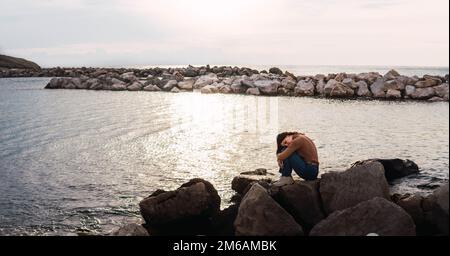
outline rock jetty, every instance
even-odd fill
[[[0,70],[0,77],[54,77],[45,88],[52,89],[75,89],[129,91],[156,91],[179,92],[197,90],[204,94],[219,93],[225,93],[274,96],[281,96],[343,98],[398,100],[407,99],[433,101],[448,101],[449,95],[448,75],[444,76],[425,75],[421,77],[400,75],[397,71],[392,70],[383,75],[376,72],[372,72],[356,74],[339,73],[335,74],[319,74],[312,76],[297,76],[288,72],[283,72],[278,68],[272,68],[267,72],[243,67],[217,66],[211,67],[209,65],[200,67],[172,68],[129,69],[123,68],[59,68],[43,69],[38,71],[18,69]]]
[[[211,183],[202,179],[193,179],[174,191],[157,190],[139,203],[140,210],[145,224],[128,224],[118,229],[111,235],[126,236],[190,235],[263,236],[360,236],[374,235],[384,236],[449,235],[448,199],[449,193],[448,183],[437,189],[429,196],[390,194],[387,177],[391,177],[392,171],[384,168],[395,166],[395,171],[404,170],[403,174],[396,177],[414,174],[405,172],[411,168],[413,162],[397,159],[371,159],[359,162],[343,172],[331,172],[323,174],[321,178],[314,181],[297,181],[293,184],[280,187],[271,186],[276,175],[261,169],[242,173],[232,180],[232,187],[237,193],[234,204],[222,210],[220,208],[220,197]]]

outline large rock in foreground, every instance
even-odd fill
[[[323,174],[321,178],[320,187],[320,192],[322,199],[325,212],[329,214],[337,210],[345,209],[354,206],[359,203],[376,197],[380,197],[388,199],[390,198],[389,191],[389,186],[384,175],[384,169],[382,164],[378,162],[370,162],[362,165],[355,166],[343,172],[332,172]]]
[[[426,222],[431,224],[435,228],[443,235],[449,235],[449,183],[443,186],[438,189],[431,195],[424,199],[422,206],[424,211],[425,217]]]
[[[162,230],[163,232],[171,230],[170,233],[181,234],[193,234],[200,232],[200,228],[206,228],[210,223],[210,218],[215,215],[220,211],[220,198],[214,187],[207,181],[200,179],[193,179],[176,190],[167,192],[160,191],[146,198],[139,203],[141,214],[145,220],[147,225]]]
[[[399,206],[383,198],[377,197],[370,200],[360,203],[353,207],[341,211],[337,211],[329,216],[324,220],[317,224],[310,232],[310,236],[365,236],[370,233],[375,233],[382,236],[412,236],[416,235],[415,229],[415,225],[411,217]]]
[[[235,231],[235,235],[248,236],[292,236],[303,235],[303,230],[301,226],[295,222],[294,218],[273,200],[264,188],[258,184],[254,184],[244,197],[239,207],[238,214],[234,223]]]
[[[33,70],[38,71],[42,68],[41,67],[35,63],[25,59],[19,58],[3,55],[0,54],[0,68],[17,69],[29,69]]]

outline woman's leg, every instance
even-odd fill
[[[294,170],[297,174],[298,175],[305,180],[314,180],[317,178],[318,174],[318,166],[312,165],[307,164],[304,160],[299,154],[295,153],[293,153],[285,160],[283,164],[284,164],[288,163],[289,167]]]

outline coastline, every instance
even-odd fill
[[[449,88],[448,84],[449,76],[425,75],[421,77],[400,75],[396,70],[391,70],[385,74],[371,72],[355,74],[343,73],[299,76],[275,67],[261,71],[245,67],[217,66],[212,67],[208,65],[199,67],[189,66],[185,68],[161,68],[157,67],[144,69],[122,68],[51,68],[38,71],[16,69],[4,70],[0,72],[0,77],[54,77],[45,88],[50,89],[74,89],[128,91],[158,91],[177,92],[198,90],[204,94],[215,93],[261,95],[269,96],[316,97],[346,99],[404,100],[433,101],[448,101]]]

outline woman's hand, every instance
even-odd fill
[[[277,160],[279,168],[282,168],[283,166],[283,161],[281,160]]]

